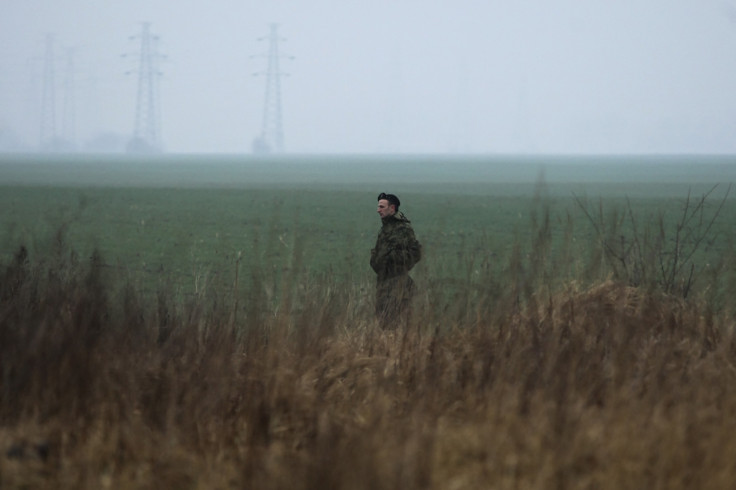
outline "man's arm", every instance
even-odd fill
[[[378,261],[376,248],[372,248],[374,249],[371,249],[371,255],[370,262],[371,268],[375,271],[373,272],[379,273],[380,271],[379,265]]]

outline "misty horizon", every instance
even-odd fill
[[[551,4],[536,0],[506,4],[464,0],[451,4],[439,1],[347,1],[284,2],[216,0],[200,6],[182,5],[174,10],[162,0],[93,7],[83,0],[59,0],[51,4],[42,0],[8,0],[0,9],[0,151],[33,151],[39,149],[44,127],[44,83],[49,84],[46,37],[53,34],[54,128],[79,151],[122,151],[135,131],[141,26],[146,21],[157,39],[160,61],[156,100],[162,149],[169,153],[249,153],[263,129],[266,80],[267,58],[267,37],[271,23],[279,24],[280,81],[284,151],[290,154],[341,153],[364,154],[730,154],[736,152],[736,71],[732,60],[736,49],[735,8],[728,3],[684,1],[620,2],[614,5],[568,0]]]

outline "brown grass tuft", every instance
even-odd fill
[[[88,263],[32,263],[22,250],[3,268],[0,291],[0,488],[167,488],[350,489],[423,488],[730,488],[736,477],[734,432],[736,428],[736,343],[731,319],[709,313],[702,304],[608,281],[583,289],[570,284],[565,292],[533,292],[523,307],[501,298],[495,311],[467,312],[468,326],[421,307],[407,331],[378,331],[358,288],[310,281],[286,308],[271,311],[256,301],[260,291],[243,291],[242,311],[235,317],[232,305],[215,296],[181,305],[163,290],[156,298],[142,298],[133,288],[112,286],[95,256]]]

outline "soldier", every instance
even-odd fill
[[[396,195],[381,193],[378,197],[378,206],[377,211],[383,222],[375,246],[371,251],[370,265],[377,274],[376,313],[382,329],[393,328],[400,322],[406,324],[409,316],[409,304],[414,292],[414,283],[408,273],[421,257],[421,244],[417,241],[409,220],[399,211],[400,201]]]

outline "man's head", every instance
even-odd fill
[[[391,194],[381,193],[378,197],[378,207],[377,211],[382,219],[393,215],[399,210],[400,202],[397,196]]]

